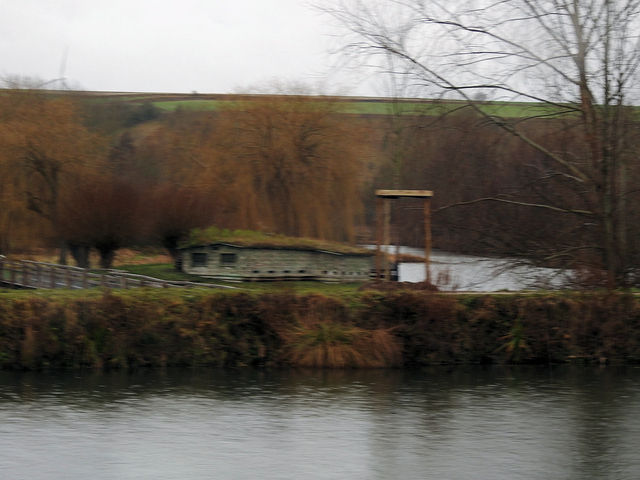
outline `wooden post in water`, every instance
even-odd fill
[[[425,281],[431,282],[430,268],[431,240],[431,211],[430,200],[433,195],[433,191],[423,190],[376,190],[377,204],[377,215],[376,236],[377,240],[376,263],[376,279],[379,280],[380,276],[381,261],[380,260],[381,250],[380,246],[381,240],[380,238],[383,234],[388,244],[389,213],[390,205],[388,206],[391,199],[404,198],[421,198],[425,199],[424,208],[425,246]],[[383,221],[382,217],[382,201],[385,200],[385,217]],[[384,278],[389,279],[390,272],[386,272]]]

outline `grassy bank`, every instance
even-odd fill
[[[591,362],[637,362],[640,358],[640,303],[634,296],[616,293],[511,295],[444,295],[412,291],[366,292],[331,294],[280,292],[214,292],[202,290],[151,290],[142,289],[118,292],[1,292],[0,297],[0,367],[5,368],[31,369],[50,368],[124,368],[142,366],[241,366],[245,365],[349,367],[398,367],[411,365],[507,362],[542,363],[576,361]]]

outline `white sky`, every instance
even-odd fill
[[[327,18],[311,8],[306,0],[0,0],[0,75],[34,76],[46,81],[59,78],[66,48],[68,52],[64,74],[69,84],[86,90],[117,91],[228,93],[277,78],[286,81],[303,81],[311,85],[324,81],[326,92],[359,95],[375,95],[372,88],[343,73],[332,73],[331,65],[337,60],[327,52],[335,42]]]

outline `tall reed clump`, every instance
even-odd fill
[[[529,348],[526,341],[526,333],[522,321],[524,314],[524,310],[521,306],[519,314],[515,320],[513,326],[507,335],[500,337],[500,340],[506,341],[496,349],[495,354],[503,350],[506,354],[505,360],[508,362],[512,360],[518,363]]]
[[[400,345],[388,330],[379,330],[369,331],[352,326],[333,322],[325,322],[298,328],[289,335],[287,360],[292,366],[309,367],[336,368],[370,368],[393,367],[401,365],[402,358]]]
[[[262,312],[282,339],[282,352],[279,363],[299,367],[336,368],[377,368],[398,366],[402,364],[401,347],[390,331],[381,329],[369,330],[354,326],[351,322],[352,314],[348,306],[343,300],[316,294],[301,295],[287,294],[263,296]],[[267,299],[270,306],[266,308]]]

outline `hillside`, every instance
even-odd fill
[[[64,95],[103,104],[112,103],[134,105],[151,104],[163,111],[174,111],[178,109],[185,109],[197,111],[213,111],[228,107],[266,100],[275,101],[284,100],[295,96],[263,94],[203,94],[199,93],[185,94],[159,93],[74,91],[69,92],[49,91],[51,95]],[[378,97],[313,96],[307,97],[319,102],[329,101],[338,104],[340,113],[360,115],[419,115],[436,116],[448,113],[454,113],[467,105],[465,101],[451,100],[421,99],[417,98],[397,99]],[[520,118],[536,116],[545,116],[551,113],[548,106],[531,102],[510,102],[488,101],[480,103],[480,108],[488,114],[510,118]]]

